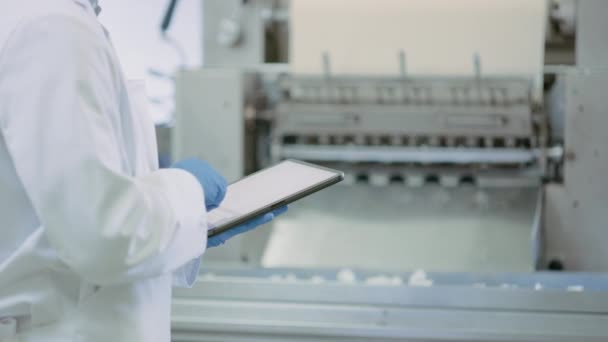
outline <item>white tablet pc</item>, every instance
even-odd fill
[[[286,160],[271,167],[262,170],[229,185],[227,191],[225,199],[218,208],[211,210],[208,214],[208,237],[222,233],[251,219],[286,205],[320,190],[342,181],[344,177],[343,172],[296,160]]]

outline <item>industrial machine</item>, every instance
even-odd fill
[[[195,289],[175,292],[172,336],[176,341],[307,340],[494,341],[608,341],[608,278],[600,273],[608,270],[607,238],[603,216],[608,198],[608,187],[601,176],[608,166],[607,114],[602,102],[608,82],[608,46],[605,42],[607,3],[601,0],[524,1],[368,0],[203,0],[204,67],[183,72],[177,77],[176,116],[171,141],[173,158],[196,156],[211,161],[230,181],[287,157],[321,163],[347,172],[347,183],[295,204],[292,211],[270,226],[238,238],[205,255],[205,265]]]

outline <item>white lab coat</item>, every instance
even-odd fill
[[[106,33],[99,24],[89,0],[0,0],[0,335],[0,340],[9,341],[7,331],[17,330],[17,341],[168,341],[170,328],[170,301],[172,284],[187,285],[195,279],[200,258],[206,245],[206,228],[203,191],[194,177],[182,170],[158,170],[154,128],[144,109],[140,84],[137,92],[129,91]]]

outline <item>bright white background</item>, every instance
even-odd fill
[[[151,76],[148,70],[153,69],[172,75],[181,64],[177,52],[160,37],[160,25],[169,0],[98,0],[102,9],[100,20],[106,27],[110,33],[121,62],[125,74],[128,79],[143,79],[147,82],[148,94],[151,99],[150,110],[156,122],[165,121],[169,118],[174,108],[173,89],[173,83],[169,80]],[[178,4],[169,33],[183,48],[187,57],[185,62],[188,67],[193,67],[201,64],[202,55],[201,18],[202,0],[181,0]]]

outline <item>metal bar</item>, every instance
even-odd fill
[[[572,292],[552,290],[541,291],[516,289],[460,287],[439,287],[379,286],[343,284],[339,283],[313,284],[305,282],[295,283],[274,283],[267,279],[233,278],[229,280],[200,280],[193,289],[177,292],[177,298],[253,301],[296,302],[302,303],[381,306],[396,307],[437,308],[475,310],[522,311],[598,314],[608,313],[608,295],[604,292]]]
[[[322,161],[367,162],[393,163],[397,162],[408,163],[442,163],[465,164],[477,163],[494,164],[523,164],[535,161],[541,152],[537,149],[530,150],[503,148],[496,149],[490,148],[442,148],[426,147],[422,148],[410,147],[380,146],[338,146],[316,145],[283,145],[281,149],[281,156],[287,158]]]
[[[417,288],[405,286],[373,286],[332,282],[313,285],[309,283],[275,283],[264,277],[272,273],[283,273],[289,270],[218,270],[219,276],[202,276],[193,290],[176,290],[172,310],[172,338],[173,342],[188,341],[371,341],[448,342],[603,342],[608,340],[608,296],[606,292],[570,292],[554,289],[539,291],[527,289],[483,289],[460,286],[439,286],[428,288]],[[470,275],[437,273],[430,276],[436,279],[442,276],[447,278],[440,282],[486,279],[498,282],[510,279],[517,284],[541,281],[562,285],[579,282],[586,285],[595,284],[600,289],[608,289],[608,277],[600,274],[551,273],[525,274]],[[330,271],[300,270],[308,275],[319,272],[327,277]],[[222,276],[222,272],[235,276]]]
[[[608,334],[608,316],[605,312],[593,314],[551,312],[538,312],[522,310],[513,311],[445,308],[400,307],[365,304],[358,305],[305,303],[295,301],[283,302],[276,300],[265,301],[209,299],[180,299],[174,299],[172,322],[174,341],[183,339],[200,340],[208,340],[210,336],[226,338],[240,336],[244,339],[278,337],[288,340],[310,338],[315,340],[356,339],[424,341],[519,341],[523,342],[558,341],[605,341]]]
[[[219,338],[214,340],[225,340],[228,336],[232,338],[240,336],[244,340],[250,341],[254,338],[282,337],[282,340],[303,340],[307,337],[311,340],[355,340],[444,341],[464,341],[503,342],[507,341],[530,342],[595,342],[606,341],[607,332],[605,327],[608,320],[607,316],[597,317],[574,315],[543,315],[524,313],[502,314],[487,312],[475,312],[457,311],[453,312],[431,311],[392,312],[376,308],[376,314],[367,321],[351,320],[352,311],[333,312],[328,316],[321,314],[314,308],[307,309],[294,306],[279,319],[265,319],[266,315],[272,312],[272,308],[261,308],[244,317],[234,318],[234,314],[243,308],[239,303],[230,303],[228,312],[217,314],[218,306],[202,304],[197,307],[200,316],[193,314],[172,316],[173,341],[198,340],[193,336],[198,332],[200,341],[213,336]],[[180,312],[180,305],[173,309]]]

